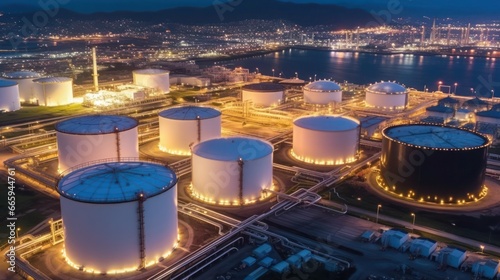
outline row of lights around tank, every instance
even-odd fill
[[[467,193],[467,199],[457,199],[453,203],[454,199],[451,195],[447,200],[436,196],[432,197],[427,195],[427,198],[422,197],[419,199],[415,199],[416,194],[413,190],[409,190],[408,194],[406,196],[402,193],[397,194],[396,190],[396,186],[389,187],[385,182],[381,175],[377,175],[376,180],[377,184],[385,191],[393,195],[403,198],[421,203],[438,203],[441,205],[449,204],[458,205],[462,205],[467,204],[473,202],[477,202],[486,196],[488,192],[488,189],[484,184],[480,192],[477,196],[473,194]]]
[[[183,156],[190,156],[191,154],[191,152],[190,151],[178,150],[174,150],[168,149],[160,145],[158,147],[160,151],[174,155]]]
[[[312,164],[321,165],[325,165],[329,166],[334,165],[341,165],[351,163],[356,161],[358,159],[355,157],[350,157],[345,159],[331,160],[318,160],[306,157],[300,156],[294,153],[293,149],[291,149],[290,152],[291,156],[296,159],[300,161]]]
[[[406,106],[394,106],[390,107],[382,106],[375,106],[367,104],[366,105],[366,100],[365,102],[365,107],[370,108],[380,109],[394,111],[398,110],[402,110],[406,108]]]
[[[207,197],[197,192],[195,192],[192,183],[187,187],[187,191],[190,196],[197,200],[199,200],[208,204],[224,206],[240,206],[241,204],[239,200],[221,200],[217,201],[210,197]],[[272,195],[272,192],[268,192],[264,187],[259,198],[251,197],[250,199],[246,198],[243,202],[243,205],[248,205],[257,203],[258,201],[262,201],[268,198]],[[274,184],[268,190],[274,191],[277,189]]]
[[[76,269],[87,273],[96,274],[106,275],[119,274],[127,273],[137,271],[138,267],[137,266],[111,270],[105,272],[101,271],[91,268],[76,264],[70,260],[67,256],[64,247],[61,252],[64,259],[67,264],[72,267]],[[173,252],[178,246],[178,240],[173,245],[171,250],[170,250],[157,259],[146,263],[145,267],[148,267],[157,264],[170,256]]]

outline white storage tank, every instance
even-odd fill
[[[30,102],[34,97],[33,93],[33,89],[34,85],[33,80],[41,77],[40,73],[28,71],[18,71],[16,72],[12,72],[4,74],[4,78],[15,81],[19,84],[19,98],[21,102]]]
[[[190,155],[192,146],[200,142],[211,139],[221,137],[221,115],[220,111],[209,107],[191,106],[184,106],[167,109],[159,113],[159,132],[160,138],[159,145],[159,149],[165,152],[178,155]]]
[[[20,109],[19,88],[18,83],[14,81],[6,80],[0,80],[0,110],[4,112],[8,112],[15,111]]]
[[[34,102],[41,106],[56,106],[65,105],[69,104],[73,102],[73,81],[71,78],[63,77],[47,77],[33,80],[34,84],[33,89],[33,96]]]
[[[309,163],[324,165],[337,165],[349,163],[355,161],[358,152],[360,131],[360,122],[354,118],[343,116],[328,115],[326,116],[307,116],[296,119],[293,124],[293,144],[292,155],[299,160]]]
[[[381,83],[376,83],[370,86],[366,89],[366,97],[365,102],[368,107],[372,107],[380,109],[389,110],[400,110],[405,109],[408,104],[408,90],[403,86],[397,83],[391,82],[379,82]]]
[[[321,81],[316,81],[304,86],[304,103],[323,105],[327,105],[330,103],[335,102],[340,103],[342,100],[342,91],[340,85],[332,81],[324,80],[319,80]]]
[[[64,249],[66,261],[73,267],[87,272],[112,274],[133,271],[156,263],[169,255],[177,245],[178,237],[177,194],[177,177],[171,169],[161,164],[141,161],[130,161],[128,162],[110,162],[93,165],[64,174],[58,185],[64,231]]]
[[[214,204],[225,205],[237,205],[253,203],[264,197],[263,190],[272,188],[273,180],[273,146],[268,142],[254,138],[240,137],[227,137],[208,140],[200,143],[193,147],[192,164],[192,181],[191,192],[192,196],[205,202]]]
[[[138,137],[138,121],[130,117],[125,116],[105,115],[92,115],[69,119],[56,124],[55,128],[57,136],[58,155],[59,163],[58,167],[61,172],[74,167],[94,161],[113,158],[139,158]]]
[[[282,85],[274,83],[256,83],[243,86],[242,91],[242,101],[244,102],[248,100],[252,102],[254,106],[261,107],[265,107],[276,106],[284,102],[284,88]]]
[[[158,69],[141,69],[139,70],[133,70],[133,82],[135,85],[142,86],[155,89],[164,93],[170,93],[170,80],[169,76],[170,72],[166,70]]]

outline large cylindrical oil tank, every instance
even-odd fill
[[[236,205],[252,203],[258,200],[262,197],[262,190],[272,188],[273,178],[273,146],[269,143],[265,141],[253,138],[243,137],[229,137],[227,138],[218,138],[205,141],[194,146],[192,152],[192,192],[194,197],[209,203],[224,205]]]
[[[170,77],[169,79],[170,72],[166,70],[158,69],[141,69],[139,70],[133,70],[133,82],[135,85],[142,86],[155,89],[163,93],[170,93]]]
[[[256,83],[243,86],[242,91],[242,102],[251,101],[255,107],[265,107],[276,106],[284,102],[284,88],[282,85],[274,83]]]
[[[338,103],[342,101],[342,91],[340,85],[332,81],[324,80],[319,80],[321,81],[316,81],[304,86],[303,90],[304,92],[304,103],[323,105],[328,105],[329,103],[336,102]]]
[[[33,80],[34,85],[33,88],[33,96],[35,103],[41,106],[56,106],[65,105],[69,104],[73,102],[73,81],[71,78],[63,77],[48,77],[46,78],[41,78]]]
[[[105,115],[92,115],[69,119],[56,124],[57,141],[59,165],[59,171],[63,171],[93,161],[112,158],[139,158],[138,139],[138,121],[130,117],[125,116]]]
[[[326,116],[307,116],[296,119],[293,124],[293,146],[292,155],[303,162],[325,165],[337,165],[349,163],[355,161],[358,152],[360,131],[360,122],[354,118],[343,116],[328,115]]]
[[[381,175],[385,189],[402,197],[409,198],[419,201],[425,201],[439,203],[459,203],[473,201],[481,197],[485,174],[488,148],[490,143],[487,137],[467,130],[451,127],[427,124],[411,124],[386,127],[383,132],[381,163]]]
[[[161,164],[141,161],[99,163],[64,174],[58,185],[64,231],[64,248],[66,261],[73,267],[89,272],[110,274],[133,271],[153,264],[168,256],[177,245],[178,237],[177,194],[177,177],[171,169]]]
[[[0,110],[4,112],[8,112],[15,111],[20,109],[19,88],[18,83],[14,81],[8,80],[4,80],[0,79]]]
[[[178,155],[190,155],[192,146],[200,142],[211,139],[221,137],[221,115],[220,111],[209,107],[193,106],[185,106],[170,108],[159,113],[159,131],[160,136],[159,147],[162,151]]]
[[[399,84],[392,82],[379,82],[381,83],[376,83],[370,86],[366,89],[366,97],[365,102],[368,107],[372,107],[385,110],[400,110],[405,109],[409,102],[409,93],[407,89],[403,86]]]
[[[41,77],[40,73],[28,71],[18,71],[16,72],[12,72],[4,74],[3,77],[10,80],[16,81],[19,85],[19,97],[21,102],[29,102],[34,99],[33,89],[34,85],[33,80]]]

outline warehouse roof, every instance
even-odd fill
[[[168,109],[163,111],[159,113],[159,116],[164,118],[180,120],[194,120],[198,117],[201,119],[208,119],[216,117],[221,115],[221,112],[215,109],[209,107],[191,106],[186,106],[182,107],[177,107]]]
[[[426,111],[434,112],[445,113],[453,113],[454,110],[452,108],[439,105],[437,106],[433,106],[426,108]]]
[[[58,184],[58,190],[61,195],[67,198],[78,201],[93,203],[117,203],[138,200],[140,192],[147,198],[165,192],[177,183],[177,179],[175,174],[171,169],[159,164],[147,162],[110,162],[93,165],[76,170],[63,177]]]
[[[72,118],[61,122],[57,123],[55,127],[56,131],[71,134],[99,134],[112,133],[118,131],[123,131],[131,129],[138,125],[138,121],[133,118],[127,116],[107,115],[92,115],[86,116]]]
[[[453,149],[476,148],[489,143],[488,138],[470,131],[464,130],[457,128],[444,126],[420,124],[413,124],[411,125],[401,125],[389,127],[384,130],[384,135],[396,141],[415,146],[421,147],[443,149]]]
[[[323,131],[340,131],[351,130],[359,127],[360,123],[359,121],[353,118],[342,116],[326,115],[328,116],[308,116],[299,118],[294,121],[294,125],[307,129]]]

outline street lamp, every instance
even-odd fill
[[[311,82],[312,81],[312,77],[309,77],[309,81]]]
[[[295,72],[295,78],[299,79],[298,78],[298,72]]]
[[[438,83],[438,91],[441,91],[441,87],[443,83],[444,82],[440,81]]]
[[[317,74],[314,74],[314,81],[316,81]]]
[[[472,96],[474,92],[474,88],[470,88],[471,92],[471,94]]]
[[[379,204],[377,205],[376,220],[376,224],[378,224],[379,212],[379,211],[382,206],[383,205]]]
[[[484,247],[484,245],[480,245],[481,253],[482,255],[484,252],[485,245]]]
[[[412,229],[412,234],[414,229],[415,224],[415,220],[416,216],[414,213],[411,213],[411,215],[413,218],[412,226],[413,224]]]
[[[457,90],[458,83],[454,83],[454,94],[456,94],[456,90]]]
[[[16,230],[16,238],[17,240],[19,236],[19,232],[21,229],[19,226]]]
[[[256,74],[260,73],[259,72],[259,68],[256,68]]]
[[[273,77],[275,76],[275,69],[272,69]]]

